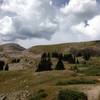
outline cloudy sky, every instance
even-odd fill
[[[8,43],[10,42],[14,43],[18,43],[23,46],[28,48],[29,47],[34,45],[51,44],[61,43],[70,42],[85,41],[96,40],[100,40],[100,0],[0,0],[0,44],[4,43]]]

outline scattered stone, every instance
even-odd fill
[[[0,95],[0,100],[7,100],[7,97],[4,95]]]

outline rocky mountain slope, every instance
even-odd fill
[[[25,48],[20,46],[20,45],[13,43],[7,43],[9,44],[0,45],[0,52],[12,52],[17,51],[15,52],[20,51],[26,50],[25,49]]]

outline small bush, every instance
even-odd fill
[[[61,90],[58,95],[57,98],[57,100],[87,100],[87,96],[82,92],[75,91],[69,90]]]
[[[46,91],[42,89],[40,90],[32,96],[31,96],[29,100],[39,100],[43,99],[49,95],[45,92]]]

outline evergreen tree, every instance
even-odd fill
[[[5,70],[6,71],[10,70],[9,69],[8,63],[7,65],[6,63]]]
[[[61,59],[59,59],[57,64],[55,70],[65,70],[64,65]]]
[[[79,60],[77,59],[76,63],[79,64]]]
[[[91,56],[89,52],[87,51],[86,50],[83,54],[83,59],[88,61],[89,60]]]
[[[5,63],[4,61],[0,61],[0,71],[3,70]]]
[[[63,59],[63,60],[73,64],[76,62],[76,57],[71,54],[64,54]]]
[[[46,54],[45,52],[41,57],[41,60],[37,67],[37,71],[36,69],[37,72],[42,71],[47,71],[52,70],[51,66],[52,68],[51,56],[50,58],[50,53]]]
[[[44,52],[41,57],[41,59],[45,59],[47,56],[46,52]]]
[[[51,56],[49,52],[47,56],[49,59]]]
[[[76,63],[76,58],[77,57],[73,56],[73,63]]]
[[[47,60],[47,70],[52,70],[52,67],[51,69],[52,65],[51,59],[50,56]]]
[[[63,54],[61,53],[59,53],[58,59],[64,60],[63,59]]]
[[[56,51],[52,53],[52,57],[54,58],[58,58],[59,56],[59,55]]]

